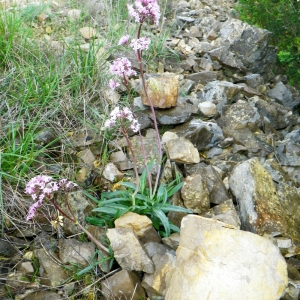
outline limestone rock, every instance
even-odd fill
[[[206,117],[210,117],[215,116],[217,112],[215,104],[209,101],[203,101],[205,102],[201,102],[198,107],[202,115]]]
[[[200,162],[200,164],[190,165],[186,165],[185,168],[187,175],[197,174],[198,175],[202,178],[201,181],[204,182],[209,192],[209,197],[210,203],[217,204],[219,204],[229,199],[229,195],[227,190],[219,174],[218,173],[212,166],[203,164],[203,166]]]
[[[101,282],[101,291],[104,296],[106,300],[114,300],[116,299],[125,300],[129,299],[136,300],[144,299],[145,295],[145,292],[141,285],[139,277],[134,272],[125,270],[120,271]]]
[[[213,71],[202,71],[197,73],[193,73],[191,74],[186,76],[187,79],[193,80],[196,84],[200,83],[204,85],[205,85],[210,82],[213,81],[217,80],[220,75],[219,72]]]
[[[270,174],[262,166],[257,158],[253,158],[236,166],[229,180],[230,188],[233,194],[236,198],[239,205],[239,213],[243,229],[260,234],[277,232],[286,233],[288,229],[285,213],[282,209],[278,195]]]
[[[214,102],[216,105],[218,112],[222,113],[222,107],[227,104],[234,102],[238,99],[243,88],[242,86],[234,84],[230,82],[224,81],[212,81],[205,86],[201,96],[203,100],[203,101],[207,101]]]
[[[172,74],[162,73],[164,74],[146,74],[145,76],[147,92],[150,99],[154,107],[163,108],[168,108],[176,106],[177,102],[178,94],[178,84],[179,84],[177,76]],[[147,98],[144,94],[143,89],[141,89],[141,94],[142,100],[144,105],[149,106],[151,105],[148,102]],[[141,85],[142,87],[142,82]]]
[[[117,261],[121,267],[125,270],[129,270],[142,271],[146,273],[153,273],[154,269],[153,263],[148,256],[134,233],[133,228],[116,228],[112,229],[107,229],[107,237],[109,238],[111,247],[114,252],[114,256]]]
[[[199,119],[194,119],[182,125],[176,127],[170,131],[174,132],[181,137],[183,137],[191,141],[199,151],[212,147],[216,145],[222,141],[224,137],[222,130],[216,123],[210,122],[206,122]]]
[[[152,228],[152,222],[147,216],[143,216],[132,212],[128,212],[117,219],[116,219],[114,223],[116,228],[132,228],[134,232],[138,238],[142,238],[146,233],[148,231]]]
[[[165,146],[168,157],[171,161],[172,161],[189,164],[190,163],[199,163],[200,161],[200,156],[198,151],[190,141],[184,138],[178,138],[176,139],[172,139],[167,142]]]
[[[190,176],[185,177],[185,181],[181,190],[181,196],[184,202],[185,207],[191,210],[196,213],[202,213],[206,211],[210,208],[210,204],[209,193],[206,183],[202,176],[198,174],[193,174]]]
[[[279,161],[280,165],[300,167],[300,144],[295,142],[290,139],[284,139],[286,140],[276,142],[276,156]]]
[[[37,258],[40,264],[40,268],[39,270],[40,276],[44,279],[42,279],[41,283],[47,285],[54,287],[59,285],[69,277],[69,275],[65,268],[58,263],[58,257],[52,250],[46,251],[43,249],[37,249],[33,251],[36,258]]]
[[[237,229],[240,229],[241,223],[238,215],[233,203],[232,199],[229,199],[220,204],[215,206],[205,213],[200,216],[202,216],[207,218],[211,218],[233,226]]]
[[[91,242],[81,242],[75,239],[60,239],[59,242],[59,257],[61,261],[65,264],[69,264],[72,263],[80,265],[84,267],[88,266],[95,252],[95,245]]]
[[[79,31],[84,38],[87,39],[91,39],[91,38],[96,36],[97,32],[94,28],[90,27],[84,27],[80,29],[79,30]]]
[[[108,163],[105,167],[102,174],[104,178],[112,182],[121,181],[124,176],[124,174],[120,172],[116,166],[112,163]]]
[[[267,94],[270,98],[276,99],[280,104],[288,108],[292,108],[296,105],[299,104],[300,100],[295,97],[294,96],[290,89],[280,81],[280,82],[277,83],[274,88],[268,91]]]
[[[67,17],[68,17],[70,21],[75,21],[79,19],[81,14],[81,10],[77,9],[70,9],[67,13]]]
[[[182,220],[180,244],[176,252],[177,256],[176,268],[173,273],[170,284],[167,289],[165,299],[168,300],[190,300],[199,299],[200,294],[202,299],[221,300],[243,299],[248,300],[280,299],[288,283],[287,270],[286,262],[281,255],[278,249],[270,240],[251,233],[233,229],[221,222],[194,215],[189,215]]]

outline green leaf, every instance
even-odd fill
[[[127,187],[133,190],[137,189],[136,188],[136,184],[129,182],[120,182],[120,185]]]
[[[166,236],[169,236],[170,234],[170,225],[169,221],[164,212],[158,209],[154,208],[153,211],[154,215],[160,220],[165,230],[166,234]]]
[[[192,212],[192,211],[186,208],[182,207],[169,204],[166,204],[160,207],[161,210],[166,213],[170,211],[177,212],[193,213]]]
[[[182,182],[178,184],[172,188],[168,191],[168,198],[172,196],[178,191],[181,189],[184,183]]]

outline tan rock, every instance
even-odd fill
[[[77,9],[70,9],[67,13],[67,17],[68,17],[70,21],[75,21],[79,19],[81,14],[81,10]]]
[[[109,238],[111,247],[114,252],[114,256],[117,261],[121,267],[125,270],[129,270],[142,271],[146,273],[153,273],[154,269],[153,263],[146,253],[136,236],[132,228],[115,228],[107,230],[107,237]]]
[[[77,155],[82,161],[82,162],[90,167],[92,167],[95,160],[96,159],[94,155],[90,149],[85,149],[77,153]]]
[[[172,139],[166,142],[165,146],[168,157],[171,161],[174,161],[180,163],[184,163],[188,164],[195,163],[199,163],[200,161],[200,156],[198,151],[190,141],[184,138],[178,138],[176,139]]]
[[[150,99],[154,107],[163,108],[168,108],[176,106],[178,97],[178,84],[179,86],[178,76],[172,74],[165,73],[161,74],[151,74],[145,76],[147,92]],[[147,106],[150,106],[146,96],[142,88],[141,87],[141,96],[143,104]],[[142,81],[140,86],[142,87]]]
[[[210,207],[209,192],[205,182],[200,174],[192,174],[191,176],[187,176],[181,190],[181,196],[184,202],[185,207],[191,210],[196,213],[202,213],[207,211]]]
[[[145,299],[145,292],[140,283],[139,277],[133,272],[124,270],[121,270],[107,279],[101,282],[101,291],[104,296],[106,300],[113,300],[117,299],[124,300],[129,300],[127,299],[136,300]]]
[[[193,300],[198,299],[201,294],[201,299],[220,300],[230,300],[235,299],[256,300],[279,299],[283,293],[288,283],[287,270],[287,266],[277,247],[268,239],[262,237],[255,234],[230,228],[226,224],[213,220],[194,215],[189,215],[182,220],[180,244],[176,252],[177,256],[176,268],[173,273],[171,280],[166,292],[165,300]]]
[[[91,38],[96,36],[97,32],[94,28],[90,27],[84,27],[80,29],[79,30],[79,31],[84,38],[87,39],[91,39]]]
[[[147,216],[143,216],[132,212],[128,212],[117,219],[116,219],[114,223],[116,228],[132,228],[134,232],[138,238],[142,238],[152,227],[152,222]]]
[[[119,181],[124,177],[124,174],[118,170],[118,168],[112,163],[107,163],[105,167],[102,174],[104,178],[112,182]]]

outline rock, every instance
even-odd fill
[[[173,233],[168,237],[164,237],[162,240],[163,243],[168,246],[175,250],[178,248],[180,239],[180,233],[179,233],[175,232],[177,233]]]
[[[116,228],[132,228],[137,237],[140,238],[144,237],[148,230],[149,231],[152,227],[152,222],[147,216],[143,216],[132,212],[128,212],[117,219],[116,219],[114,223]]]
[[[166,289],[170,281],[171,275],[175,267],[176,259],[175,255],[169,254],[171,253],[167,253],[162,256],[156,254],[152,257],[153,263],[154,261],[155,270],[153,274],[145,274],[142,282],[142,286],[146,289],[147,295],[154,299],[158,296],[164,296],[166,292]]]
[[[96,159],[94,155],[90,149],[85,149],[77,153],[77,156],[81,159],[83,163],[87,165],[87,166],[91,168],[92,167],[94,162]]]
[[[148,242],[144,244],[145,251],[146,251],[148,256],[152,259],[155,255],[158,256],[162,257],[164,254],[168,253],[174,256],[175,256],[175,252],[173,249],[166,245],[162,244],[158,242]]]
[[[108,278],[101,282],[101,291],[105,298],[105,299],[110,300],[118,299],[123,300],[131,299],[134,300],[145,299],[145,292],[141,285],[139,277],[134,272],[125,270],[121,270]]]
[[[239,229],[240,229],[241,223],[238,215],[233,203],[232,199],[228,199],[222,203],[216,206],[215,206],[201,216],[208,218],[211,218],[230,225],[234,226],[234,228]]]
[[[185,99],[179,99],[182,101],[178,101],[177,106],[164,111],[160,110],[156,111],[156,115],[157,121],[160,125],[175,125],[183,123],[188,121],[191,119],[191,115],[195,112],[195,107],[191,104],[185,101],[183,100]],[[152,114],[151,117],[152,119]]]
[[[95,208],[95,203],[90,200],[84,195],[82,190],[73,192],[67,193],[57,195],[56,200],[57,203],[62,210],[71,217],[73,213],[75,218],[80,224],[84,226],[86,224],[85,217],[90,214],[93,208]],[[82,232],[75,223],[64,217],[64,224],[63,228],[65,233],[72,234],[76,234]],[[66,203],[66,199],[68,199],[69,207]],[[70,207],[72,213],[68,212]]]
[[[166,131],[163,135],[161,140],[162,142],[162,144],[164,144],[173,139],[179,138],[179,136],[175,133],[174,132]]]
[[[239,214],[242,225],[242,229],[262,235],[266,233],[270,234],[276,232],[286,233],[288,229],[285,213],[282,209],[280,201],[271,176],[261,164],[257,158],[253,158],[240,164],[234,168],[233,172],[229,180],[230,188],[237,201],[239,204]]]
[[[134,168],[133,167],[133,166],[123,151],[115,151],[117,152],[113,152],[110,156],[110,161],[112,161],[117,168],[122,171],[130,169]]]
[[[154,267],[152,262],[144,250],[142,246],[138,240],[132,228],[116,228],[112,229],[107,229],[107,237],[109,238],[111,247],[114,252],[114,256],[116,260],[119,264],[124,270],[129,270],[142,271],[146,273],[153,273]]]
[[[239,85],[234,84],[230,82],[222,81],[213,81],[205,85],[203,92],[202,91],[201,97],[203,101],[207,101],[214,102],[216,105],[218,112],[221,113],[222,111],[222,107],[227,104],[230,104],[238,100],[242,91],[243,87]]]
[[[36,291],[32,293],[24,298],[24,300],[59,300],[64,299],[58,294],[53,292],[45,291]]]
[[[75,239],[60,239],[59,242],[59,257],[63,264],[75,264],[83,266],[81,267],[86,267],[90,264],[91,260],[95,253],[95,245],[91,242],[81,242]]]
[[[150,99],[154,107],[163,108],[168,108],[176,106],[177,102],[178,94],[178,78],[176,75],[165,73],[161,74],[146,74],[145,76],[147,92]],[[143,89],[141,89],[141,96],[143,104],[147,106],[151,106],[150,105],[146,96],[144,93]],[[141,84],[142,87],[142,81]]]
[[[193,80],[196,84],[200,83],[204,85],[208,84],[210,82],[217,80],[220,75],[219,72],[213,71],[200,71],[202,72],[194,73],[190,74],[185,77],[188,79]]]
[[[59,143],[55,141],[58,138],[56,134],[53,129],[49,128],[42,128],[34,137],[34,142],[42,146],[47,146],[45,145],[51,144],[52,147],[57,146]]]
[[[25,262],[21,262],[17,267],[17,270],[21,273],[25,275],[25,276],[28,275],[30,276],[34,274],[34,269],[31,263],[32,262],[26,261]]]
[[[83,38],[87,39],[87,40],[92,38],[96,36],[97,35],[97,31],[94,28],[90,27],[82,27],[84,28],[80,28],[79,31],[83,37]]]
[[[67,17],[68,17],[70,21],[75,21],[79,19],[80,19],[81,14],[81,10],[77,9],[70,9],[67,13]]]
[[[174,161],[180,163],[184,163],[188,164],[193,163],[199,163],[200,161],[200,157],[199,153],[192,143],[188,140],[184,138],[179,138],[175,139],[172,139],[166,142],[165,146],[168,157],[170,161]]]
[[[7,257],[13,257],[17,252],[16,248],[9,242],[1,239],[0,242],[0,256]]]
[[[185,168],[187,175],[191,176],[195,174],[199,175],[202,179],[201,180],[206,186],[209,192],[209,197],[210,203],[217,204],[219,204],[229,199],[229,195],[227,189],[226,189],[220,176],[216,170],[211,166],[197,164],[188,166],[190,165],[185,166]]]
[[[209,101],[203,101],[205,102],[201,102],[198,107],[201,114],[206,117],[214,117],[217,113],[216,105],[213,103]]]
[[[109,164],[106,164],[102,174],[104,178],[112,182],[114,182],[122,180],[124,178],[124,174],[120,172],[116,166],[112,163],[107,163]]]
[[[198,299],[200,294],[203,299],[221,300],[242,299],[250,300],[257,299],[279,299],[283,293],[288,283],[286,264],[278,249],[270,240],[251,233],[234,229],[223,223],[213,220],[194,215],[189,215],[183,219],[181,229],[181,235],[179,247],[176,252],[177,256],[176,267],[174,271],[169,286],[167,288],[165,300],[191,300]]]
[[[210,148],[216,145],[221,142],[224,138],[222,130],[216,123],[210,122],[205,122],[199,119],[194,119],[182,125],[180,125],[169,131],[174,132],[179,136],[183,137],[191,141],[199,151]]]
[[[268,45],[271,33],[266,30],[253,26],[236,19],[230,19],[223,23],[218,36],[217,40],[214,40],[215,44],[223,45],[229,44],[229,50],[233,52],[241,61],[245,69],[249,72],[265,75],[268,74],[276,60],[277,50],[275,47]]]
[[[259,74],[251,74],[244,76],[245,83],[250,87],[252,88],[256,88],[264,84],[264,80],[262,76]]]
[[[142,137],[144,147],[146,155],[147,163],[153,162],[153,165],[151,171],[152,173],[156,173],[158,164],[158,158],[159,156],[158,151],[157,140],[156,138],[152,138]],[[143,169],[144,169],[145,163],[144,157],[142,149],[140,137],[136,135],[131,138],[130,137],[131,146],[132,144],[132,149],[134,149],[134,154],[137,162],[137,166],[139,173],[142,173]],[[130,151],[129,147],[127,147],[127,152],[131,159],[132,155]]]
[[[234,130],[242,128],[249,128],[252,132],[256,132],[262,125],[262,118],[258,111],[257,107],[252,106],[246,101],[239,100],[238,102],[233,104],[229,106],[223,106],[223,113],[221,117],[217,121],[218,125],[222,128],[231,129],[229,130]]]
[[[271,127],[277,130],[279,129],[283,129],[287,127],[292,125],[296,125],[298,123],[298,119],[296,116],[292,115],[290,111],[288,109],[281,105],[277,103],[269,103],[257,97],[254,97],[250,99],[249,100],[254,102],[260,113],[264,118],[264,122],[265,124],[269,123]]]
[[[33,251],[35,256],[38,260],[40,265],[39,272],[39,273],[42,278],[41,283],[50,286],[54,287],[59,285],[69,277],[69,275],[65,268],[56,261],[58,261],[58,257],[52,250],[46,251],[43,249],[37,249]]]
[[[209,191],[207,187],[206,183],[202,176],[198,174],[193,174],[191,175],[186,177],[183,186],[181,190],[181,196],[184,202],[185,207],[191,210],[195,213],[202,213],[207,211],[210,207]]]
[[[275,149],[276,156],[278,160],[281,165],[299,167],[300,165],[300,144],[293,141],[289,139],[285,140],[276,142],[276,151]]]
[[[272,98],[276,100],[282,105],[286,107],[291,109],[292,108],[298,104],[300,103],[300,100],[293,96],[293,95],[290,89],[285,85],[281,82],[278,82],[273,89],[270,89],[267,93],[268,97]]]

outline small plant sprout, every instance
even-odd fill
[[[61,220],[63,216],[68,219],[74,223],[96,244],[98,248],[103,250],[108,253],[110,251],[97,240],[75,219],[74,215],[71,210],[68,201],[68,192],[77,186],[77,184],[73,182],[66,179],[62,179],[57,183],[51,176],[43,175],[38,175],[30,180],[27,184],[25,189],[25,193],[31,196],[33,200],[38,200],[34,204],[30,206],[26,220],[28,221],[34,218],[39,208],[43,205],[44,201],[49,201],[58,211],[61,215]],[[60,191],[66,193],[66,200],[67,206],[69,210],[70,216],[66,213],[55,203],[54,199],[54,195],[56,191]]]

